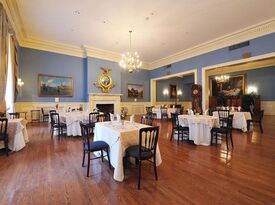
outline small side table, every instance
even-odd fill
[[[40,110],[31,110],[31,122],[40,122]]]
[[[25,114],[24,115],[25,120],[27,120],[27,112],[25,111],[21,111],[23,112],[18,112],[21,116],[21,114]]]

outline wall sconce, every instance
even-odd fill
[[[181,96],[182,94],[182,90],[178,90],[177,92],[177,96]]]
[[[168,96],[169,92],[167,88],[163,90],[163,94],[164,96]]]
[[[250,94],[257,94],[258,90],[259,89],[255,86],[248,86],[248,88],[247,93]]]
[[[17,84],[20,88],[21,87],[25,84],[24,83],[21,78],[18,78],[17,80]]]

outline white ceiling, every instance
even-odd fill
[[[228,34],[275,17],[275,0],[104,0],[16,0],[18,5],[24,28],[28,37],[32,38],[69,44],[79,46],[86,45],[110,51],[121,53],[129,50],[129,29],[133,30],[132,38],[133,49],[139,52],[141,59],[148,62],[152,62],[175,53]],[[81,14],[73,14],[78,10]]]

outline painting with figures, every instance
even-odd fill
[[[38,77],[38,91],[39,97],[72,97],[73,95],[73,79],[70,77],[57,76],[51,75],[39,74]]]
[[[144,87],[143,85],[133,84],[128,84],[128,89],[127,87],[128,94],[128,98],[143,98],[144,96]]]
[[[210,82],[210,88],[211,96],[218,96],[221,94],[225,95],[223,96],[233,97],[237,97],[245,94],[245,90],[246,76],[244,75],[238,75],[236,76],[230,76],[228,82],[220,83],[216,82],[216,80],[215,79],[211,79]]]

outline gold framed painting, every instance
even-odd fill
[[[127,88],[128,98],[144,98],[144,86],[139,84],[128,84]]]
[[[41,97],[73,97],[73,89],[74,91],[73,79],[72,77],[58,76],[54,75],[42,74],[38,74],[38,96]]]
[[[236,97],[241,96],[245,94],[246,84],[246,76],[247,75],[244,74],[240,75],[230,76],[228,81],[229,82],[219,83],[214,79],[210,79],[210,96],[217,96],[221,93],[229,97]]]

